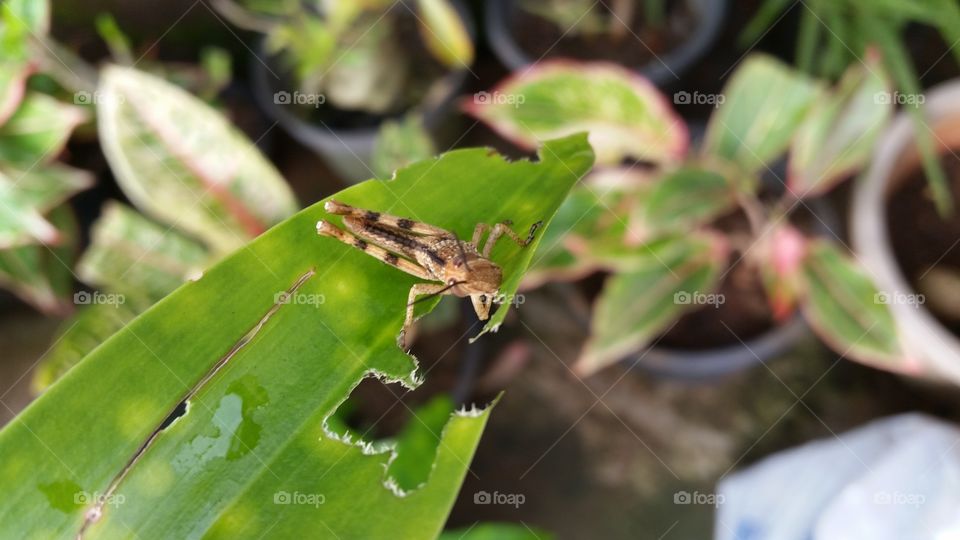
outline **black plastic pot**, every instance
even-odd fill
[[[773,327],[764,333],[743,342],[713,349],[687,350],[655,346],[623,361],[629,366],[665,378],[696,382],[704,382],[733,374],[765,363],[781,356],[811,334],[809,328],[801,315],[797,313],[787,322]],[[833,231],[839,235],[841,225],[836,214],[828,204],[821,200],[812,200],[805,203],[816,217],[813,234],[826,237]]]
[[[685,0],[693,12],[697,13],[698,27],[684,42],[675,48],[642,66],[633,66],[642,75],[661,88],[669,86],[677,82],[677,77],[693,64],[708,48],[719,32],[726,10],[726,0]],[[516,71],[542,60],[532,56],[521,48],[513,36],[513,23],[516,13],[519,8],[517,0],[486,0],[485,26],[488,41],[501,62],[511,70]]]
[[[254,93],[259,107],[297,141],[322,157],[330,167],[345,181],[352,183],[372,178],[374,174],[369,164],[380,125],[387,117],[380,117],[373,124],[362,127],[350,127],[334,126],[322,122],[318,124],[307,121],[293,113],[288,106],[276,102],[275,93],[290,90],[279,87],[280,83],[264,63],[258,59],[251,62]],[[423,102],[411,108],[420,116],[424,126],[429,132],[434,133],[450,110],[454,99],[463,86],[468,69],[448,72],[435,86],[440,92],[425,97]],[[461,16],[470,35],[475,39],[475,25],[468,8],[458,0],[453,0],[453,4]],[[261,45],[259,58],[270,59]],[[325,104],[320,107],[331,107]]]

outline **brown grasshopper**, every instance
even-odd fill
[[[530,243],[542,222],[538,221],[531,226],[527,238],[522,240],[510,227],[511,223],[506,221],[491,226],[485,223],[477,223],[470,242],[459,241],[455,233],[425,223],[350,206],[330,199],[324,207],[328,213],[344,216],[343,223],[349,233],[324,220],[317,222],[317,234],[335,238],[411,275],[427,280],[442,283],[416,283],[410,289],[403,328],[397,340],[401,348],[406,348],[405,336],[413,321],[414,307],[418,296],[450,294],[460,297],[470,297],[475,311],[481,320],[488,319],[491,306],[498,296],[502,278],[502,269],[488,258],[498,238],[505,234],[523,248]],[[490,233],[481,252],[478,243],[488,229]]]

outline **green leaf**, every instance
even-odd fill
[[[413,490],[424,484],[427,480],[435,458],[443,427],[456,407],[448,396],[442,395],[434,398],[426,404],[413,412],[413,417],[399,436],[396,443],[397,458],[388,465],[387,472],[399,489],[405,492]]]
[[[634,216],[638,222],[635,233],[642,238],[651,238],[667,233],[682,233],[698,225],[712,220],[732,210],[737,204],[740,187],[731,182],[721,174],[696,166],[685,166],[666,173],[656,181],[647,194],[639,197]]]
[[[591,144],[597,154],[597,162],[601,164],[616,164],[627,158],[657,162],[678,160],[687,152],[688,136],[685,124],[670,108],[665,97],[649,82],[631,71],[613,65],[554,61],[541,63],[503,81],[490,92],[478,92],[464,106],[466,112],[487,123],[504,137],[524,148],[534,148],[540,141],[581,131],[589,131]]]
[[[89,284],[128,294],[138,294],[156,302],[175,289],[190,277],[199,277],[210,261],[207,251],[194,241],[145,218],[133,210],[118,203],[107,203],[101,216],[93,225],[91,244],[79,262],[77,268],[78,275]]]
[[[144,538],[269,536],[277,538],[311,536],[349,538],[431,538],[440,533],[490,411],[455,414],[444,428],[435,462],[426,485],[400,498],[389,489],[385,467],[393,457],[389,451],[337,441],[324,429],[324,421],[365,376],[416,386],[415,361],[396,347],[410,285],[418,281],[350,246],[316,234],[316,221],[329,218],[321,201],[279,224],[207,271],[201,279],[185,284],[98,347],[0,432],[0,485],[6,486],[7,503],[0,508],[0,523],[44,537],[75,536],[89,515],[88,537],[129,536],[131,528]],[[366,208],[393,212],[442,226],[466,238],[476,223],[512,219],[521,230],[540,219],[547,224],[573,183],[592,165],[592,154],[583,134],[546,144],[540,162],[508,162],[484,149],[457,150],[399,171],[394,181],[368,181],[336,194],[337,199]],[[513,294],[539,239],[526,248],[501,242],[491,256],[504,270],[502,293]],[[185,399],[187,412],[163,430],[158,427]],[[99,519],[88,503],[99,495],[105,495]],[[488,324],[500,324],[508,307],[503,305]]]
[[[572,190],[545,231],[523,283],[526,288],[535,287],[547,281],[576,279],[600,269],[612,270],[631,266],[636,258],[634,248],[638,242],[629,238],[628,232],[631,208],[635,199],[643,194],[651,185],[649,176],[633,166],[617,169],[600,169],[593,172]]]
[[[416,162],[436,155],[436,148],[420,117],[416,115],[408,115],[399,121],[391,120],[385,121],[379,131],[374,147],[371,159],[372,168],[378,178],[390,178],[395,171]]]
[[[535,527],[531,527],[524,524],[502,523],[494,522],[490,523],[480,523],[458,529],[445,531],[440,535],[439,540],[552,540],[554,535]]]
[[[29,32],[38,37],[45,36],[49,31],[51,11],[49,0],[5,0],[4,4],[4,8],[9,10],[15,17],[17,21],[29,30]]]
[[[788,170],[788,187],[797,197],[814,197],[830,190],[836,183],[860,169],[870,158],[877,138],[893,113],[890,85],[877,56],[873,55],[866,65],[859,63],[849,68],[836,89],[813,105],[798,131],[792,145]]]
[[[61,325],[51,346],[45,353],[34,372],[31,382],[31,391],[38,396],[94,349],[148,308],[153,303],[134,295],[114,296],[113,298],[123,298],[122,302],[84,304],[68,319]],[[74,300],[82,298],[78,292]],[[116,293],[101,293],[112,296]]]
[[[802,271],[804,292],[801,302],[805,316],[816,333],[836,352],[862,362],[877,364],[889,368],[904,364],[906,360],[898,338],[896,325],[888,305],[890,301],[898,301],[906,293],[895,291],[878,291],[864,269],[839,251],[834,244],[824,241],[814,241],[809,244]]]
[[[0,250],[38,242],[49,244],[55,244],[60,241],[60,235],[55,227],[42,216],[75,193],[90,186],[92,179],[88,173],[59,164],[53,164],[35,168],[25,172],[10,169],[5,172],[0,168]]]
[[[76,224],[70,209],[64,206],[53,209],[49,214],[50,225],[57,234],[59,244],[55,246],[32,244],[0,250],[0,282],[24,300],[43,312],[52,315],[61,315],[69,311],[67,297],[73,286],[72,264],[76,254],[77,235]]]
[[[97,107],[100,141],[119,185],[134,204],[150,216],[204,241],[216,252],[223,253],[240,246],[295,211],[296,203],[288,187],[275,169],[242,134],[213,109],[176,86],[151,75],[129,68],[110,66],[102,71]]]
[[[703,152],[738,166],[743,172],[751,174],[761,170],[780,157],[786,149],[811,105],[821,97],[821,88],[815,81],[769,56],[753,53],[738,67],[723,91],[724,101],[709,120]]]
[[[470,35],[462,19],[453,6],[446,0],[417,0],[418,16],[420,34],[429,52],[446,67],[457,70],[468,69],[474,58],[474,46]]]
[[[585,375],[593,373],[641,349],[686,311],[700,307],[710,300],[715,283],[727,260],[727,249],[721,237],[703,233],[692,233],[685,236],[658,240],[636,249],[639,256],[644,256],[645,263],[630,271],[615,274],[608,279],[596,304],[589,338],[575,368],[578,373]]]
[[[31,91],[25,97],[19,107],[0,129],[0,161],[11,163],[22,167],[29,168],[40,162],[45,163],[53,160],[62,150],[74,128],[88,118],[82,108],[64,104],[49,96]]]

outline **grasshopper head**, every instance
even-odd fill
[[[462,264],[453,269],[448,269],[446,283],[451,286],[450,293],[462,297],[470,297],[478,317],[482,320],[487,320],[494,299],[498,293],[502,278],[501,268],[490,260],[480,257],[475,257],[467,264]]]

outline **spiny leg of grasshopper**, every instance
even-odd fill
[[[491,252],[494,246],[501,236],[506,235],[521,247],[526,247],[533,239],[538,228],[542,225],[542,221],[538,221],[531,226],[529,230],[528,235],[525,239],[521,239],[509,226],[513,223],[509,221],[506,221],[495,224],[492,228],[482,252],[483,258],[489,258]],[[478,223],[475,228],[472,238],[471,243],[479,248],[479,243],[484,233],[492,227],[485,223]]]

